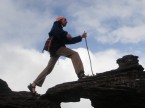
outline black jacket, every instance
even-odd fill
[[[62,25],[57,21],[55,21],[49,33],[49,39],[47,41],[47,48],[42,49],[44,50],[48,50],[49,51],[51,56],[54,56],[57,50],[61,47],[67,47],[64,45],[69,44],[74,44],[81,41],[82,39],[82,37],[80,36],[72,37],[74,38],[69,39],[66,37],[68,33],[67,31],[64,31]]]

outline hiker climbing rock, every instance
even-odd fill
[[[76,73],[79,79],[85,78],[86,77],[84,73],[84,69],[83,64],[78,53],[75,51],[71,49],[66,47],[65,45],[68,44],[74,44],[82,41],[82,38],[86,38],[87,37],[87,33],[85,33],[85,32],[78,36],[74,37],[66,31],[63,30],[63,26],[64,28],[67,24],[67,19],[63,16],[58,16],[51,29],[49,33],[49,37],[46,42],[43,49],[44,50],[48,51],[50,54],[50,59],[47,66],[46,67],[38,76],[33,82],[32,84],[28,85],[28,89],[30,90],[33,95],[39,95],[35,90],[36,85],[41,87],[47,75],[50,74],[54,67],[56,63],[60,56],[63,56],[71,59]]]

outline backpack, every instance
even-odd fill
[[[43,50],[48,51],[50,50],[50,48],[53,38],[51,35],[46,41],[43,48],[42,53],[45,51]]]

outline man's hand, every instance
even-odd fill
[[[87,37],[87,33],[85,31],[81,36],[82,38],[86,38]]]

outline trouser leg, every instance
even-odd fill
[[[75,71],[77,75],[81,72],[82,73],[84,73],[84,68],[82,62],[78,53],[77,52],[65,47],[62,47],[55,53],[60,56],[64,56],[70,58],[72,61]]]
[[[47,75],[50,74],[56,63],[59,57],[60,56],[54,56],[56,57],[51,57],[49,61],[47,66],[46,67],[39,75],[34,82],[37,86],[42,86],[43,83]]]

